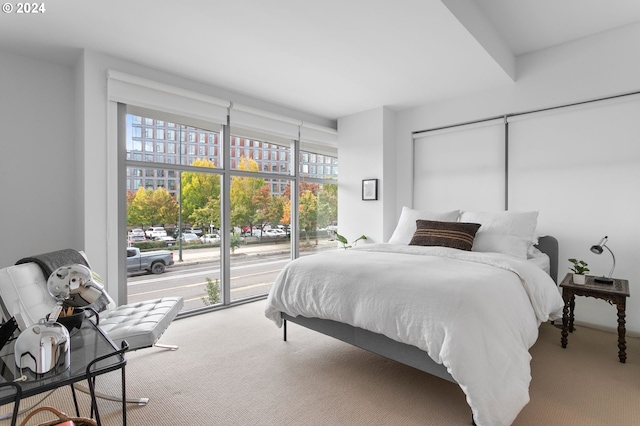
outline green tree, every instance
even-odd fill
[[[263,193],[260,193],[261,188],[267,187],[264,179],[241,176],[233,176],[230,189],[230,196],[231,206],[230,217],[232,225],[241,227],[248,225],[251,229],[263,212],[257,212],[261,206],[253,203],[260,202],[261,204],[263,197]],[[241,157],[237,170],[258,172],[258,165],[253,159]]]
[[[127,226],[149,226],[153,225],[152,220],[151,200],[152,190],[148,190],[143,187],[139,187],[130,200],[127,209]]]
[[[308,245],[309,241],[309,236],[312,232],[316,235],[317,221],[317,196],[310,190],[308,189],[300,194],[299,211],[299,218],[300,228],[305,229],[305,239]],[[316,245],[317,243],[317,237],[316,239]]]
[[[195,209],[188,219],[194,224],[208,229],[209,226],[212,225],[217,228],[220,228],[220,202],[219,198],[209,198],[205,206]]]
[[[132,226],[150,226],[177,222],[178,212],[178,205],[176,201],[167,190],[163,188],[154,189],[147,189],[140,187],[131,200],[127,209],[127,225]]]
[[[337,184],[323,184],[318,193],[318,227],[324,228],[330,225],[334,222],[337,222]]]
[[[190,220],[192,225],[198,226],[207,227],[212,223],[219,228],[220,220],[219,214],[220,198],[220,176],[216,174],[191,172],[183,172],[181,177],[182,195],[182,208],[183,218]],[[191,165],[193,166],[207,168],[214,168],[213,162],[207,159],[195,159]],[[199,212],[194,215],[197,210]]]
[[[164,188],[160,187],[153,191],[152,198],[152,204],[157,216],[154,223],[163,225],[168,224],[173,224],[177,222],[178,218],[179,207],[177,202],[173,196]]]

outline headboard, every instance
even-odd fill
[[[542,236],[538,238],[538,243],[536,246],[539,250],[548,255],[550,259],[550,275],[553,280],[557,285],[558,279],[558,252],[559,254],[558,242],[556,238],[552,236]]]

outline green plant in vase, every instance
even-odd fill
[[[567,260],[573,265],[569,268],[573,273],[573,282],[576,284],[584,284],[586,280],[586,273],[590,271],[587,263],[582,260],[580,260],[573,258]]]

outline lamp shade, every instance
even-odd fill
[[[591,252],[599,255],[602,254],[605,248],[611,253],[613,261],[613,265],[611,269],[610,273],[608,277],[596,277],[594,280],[597,282],[611,284],[613,283],[613,279],[611,277],[615,268],[616,261],[615,256],[611,250],[607,245],[608,240],[608,236],[604,236],[598,244],[594,245],[590,248]]]
[[[608,240],[608,236],[606,236],[602,238],[602,239],[597,245],[593,245],[590,250],[594,253],[599,255],[603,253],[603,247],[607,245],[606,244]]]

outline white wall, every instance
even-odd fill
[[[385,233],[390,232],[385,228],[394,221],[384,219],[395,216],[395,162],[394,137],[395,123],[394,114],[386,108],[382,107],[341,118],[338,122],[339,169],[338,220],[338,232],[351,241],[364,234],[367,238],[367,243],[377,243],[386,242]],[[362,179],[378,179],[378,201],[362,200]]]
[[[3,247],[0,251],[0,267],[12,265],[20,258],[64,248],[82,249],[84,230],[81,225],[82,207],[82,165],[77,163],[77,147],[74,130],[74,78],[72,69],[53,64],[11,54],[0,52],[0,121],[2,153],[0,157],[0,192],[2,196],[2,206],[0,210],[0,228]]]
[[[640,170],[640,150],[637,146],[640,136],[633,133],[618,135],[613,122],[607,120],[594,124],[588,133],[605,135],[597,140],[578,133],[555,140],[552,146],[541,140],[538,147],[530,146],[510,154],[525,157],[538,149],[544,150],[550,157],[548,162],[539,157],[527,165],[531,177],[540,179],[535,186],[530,180],[518,182],[524,166],[521,161],[510,182],[510,208],[514,210],[539,208],[541,225],[550,232],[558,234],[560,241],[560,277],[568,271],[567,257],[585,258],[596,274],[608,273],[611,261],[608,254],[597,256],[589,253],[589,246],[596,243],[606,232],[610,237],[610,245],[619,260],[615,276],[630,279],[631,297],[627,303],[627,328],[632,335],[640,333],[640,276],[634,267],[640,255],[637,240],[640,230],[635,218],[640,210],[640,199],[636,195],[640,180],[635,170]],[[518,58],[518,79],[515,84],[397,113],[397,206],[411,205],[412,194],[411,157],[411,132],[510,113],[547,107],[640,90],[640,56],[634,53],[640,40],[640,23]],[[610,329],[616,325],[616,309],[603,302],[588,298],[577,298],[576,321]],[[547,165],[571,153],[571,149],[579,150],[584,166],[595,169],[604,151],[614,155],[607,155],[607,168],[600,178],[585,179],[585,170],[566,167],[559,181],[557,172],[549,173]],[[575,206],[575,188],[584,185],[585,194],[579,207]],[[632,112],[620,118],[637,121],[639,117]],[[610,200],[611,204],[603,206],[600,202]],[[341,161],[342,168],[348,167]],[[549,197],[550,188],[554,195]],[[558,132],[563,131],[557,124]]]
[[[396,168],[396,116],[394,112],[386,108],[383,108],[383,170],[382,191],[385,195],[383,199],[383,217],[382,242],[386,242],[395,229],[397,213],[396,200],[396,187],[397,183],[395,170]]]

